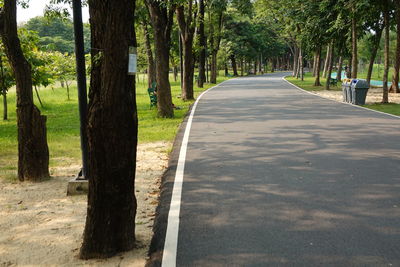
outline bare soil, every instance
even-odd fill
[[[137,248],[129,252],[121,254],[109,259],[82,261],[77,256],[81,245],[86,215],[87,199],[86,195],[74,196],[66,196],[67,182],[76,175],[80,167],[79,162],[75,162],[65,167],[51,169],[52,176],[50,180],[40,183],[27,183],[11,182],[0,176],[0,266],[144,266],[146,261],[148,248],[153,234],[152,229],[156,208],[158,204],[159,190],[162,174],[168,165],[168,151],[171,147],[171,143],[160,142],[139,145],[135,188],[138,205],[136,220],[136,228]]]
[[[382,101],[382,97],[383,93],[382,88],[370,88],[368,92],[366,100],[366,104],[370,104],[379,103]],[[330,91],[324,90],[326,91],[312,91],[312,93],[334,100],[339,101],[343,101],[342,92],[343,91]],[[397,103],[400,104],[400,94],[390,93],[389,94],[389,102],[393,103]]]

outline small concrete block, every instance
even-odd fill
[[[87,194],[88,192],[88,180],[84,180],[75,178],[68,182],[67,195],[68,196],[84,194]]]

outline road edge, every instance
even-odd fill
[[[145,266],[150,267],[162,266],[164,246],[165,245],[169,214],[170,213],[171,201],[173,197],[173,190],[175,183],[178,165],[179,160],[182,152],[182,146],[185,134],[187,129],[189,121],[194,117],[195,109],[198,103],[201,99],[203,95],[225,83],[225,82],[233,80],[238,78],[234,78],[222,82],[206,90],[199,95],[195,102],[190,107],[179,127],[178,132],[174,140],[172,151],[170,155],[167,168],[161,177],[161,181],[159,203],[156,209],[156,214],[153,226],[153,235],[148,253],[148,259]],[[188,132],[188,137],[190,136],[190,132]]]
[[[281,78],[291,85],[300,90],[309,94],[320,97],[321,98],[333,101],[339,103],[351,106],[357,108],[365,110],[370,111],[381,114],[400,119],[400,116],[399,116],[392,114],[379,111],[356,105],[353,104],[340,101],[339,101],[322,96],[303,89],[287,80],[286,77],[288,76],[285,76]]]

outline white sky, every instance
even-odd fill
[[[19,6],[18,5],[17,14],[17,19],[18,23],[21,22],[25,22],[34,17],[39,16],[43,16],[44,12],[45,5],[49,3],[51,1],[49,0],[30,0],[29,3],[29,8],[27,9],[23,9]],[[82,11],[83,17],[83,21],[87,23],[89,16],[87,7],[84,7]],[[72,15],[72,10],[71,13]]]

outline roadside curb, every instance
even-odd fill
[[[351,106],[357,108],[365,110],[370,111],[384,115],[400,119],[400,116],[395,115],[379,111],[356,105],[349,103],[339,101],[329,98],[325,97],[309,91],[305,90],[294,84],[290,82],[286,79],[287,76],[283,77],[282,78],[282,79],[291,85],[300,90],[306,93],[325,99],[336,102],[342,104]]]

